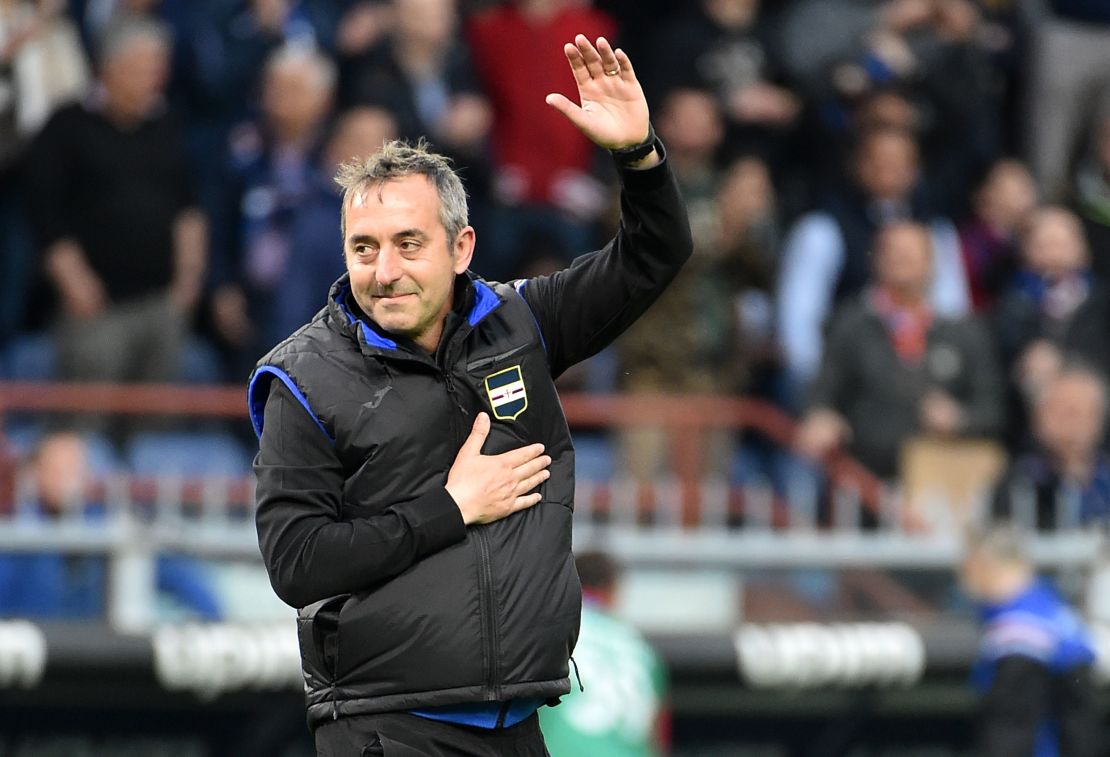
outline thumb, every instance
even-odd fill
[[[480,412],[476,417],[470,434],[465,441],[460,450],[460,455],[472,455],[476,456],[481,454],[481,450],[488,435],[491,424],[489,417],[485,412]]]
[[[577,127],[581,130],[585,125],[585,113],[582,108],[572,102],[562,94],[555,93],[547,94],[546,103],[561,113]]]

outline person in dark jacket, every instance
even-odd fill
[[[804,456],[818,459],[843,444],[865,465],[884,479],[897,475],[901,445],[918,433],[940,438],[993,436],[999,432],[1003,423],[1002,379],[986,329],[970,318],[947,318],[934,311],[927,298],[934,257],[927,228],[906,222],[888,226],[877,235],[875,243],[875,285],[840,309],[833,324],[818,379],[814,384],[808,410],[798,432],[797,447]]]
[[[563,371],[606,346],[650,305],[690,255],[692,244],[684,206],[648,120],[646,101],[627,56],[599,37],[596,47],[580,34],[564,48],[579,89],[582,108],[558,94],[546,99],[598,146],[612,150],[623,186],[621,228],[605,249],[579,257],[569,269],[509,285],[483,281],[468,271],[476,244],[461,183],[448,163],[422,146],[391,142],[369,159],[347,163],[336,178],[345,189],[342,224],[347,273],[333,285],[325,309],[261,360],[250,381],[249,403],[260,446],[256,462],[259,545],[276,594],[299,611],[299,632],[309,720],[321,755],[392,754],[545,755],[535,710],[570,692],[568,661],[577,637],[582,598],[571,552],[574,450],[553,382]]]
[[[972,671],[972,683],[982,696],[977,717],[978,733],[974,754],[983,757],[1093,757],[1102,753],[1100,727],[1091,672],[1095,657],[1092,639],[1082,620],[1050,582],[1038,577],[1029,558],[1021,533],[1012,527],[1000,524],[972,535],[960,571],[961,582],[969,595],[979,603],[982,631],[979,652]]]

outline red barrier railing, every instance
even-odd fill
[[[650,426],[666,428],[674,443],[674,468],[682,488],[682,523],[689,525],[697,520],[704,429],[755,430],[782,447],[792,446],[796,423],[779,408],[760,400],[706,395],[601,395],[570,393],[560,397],[571,428],[595,428],[608,429]],[[236,387],[125,384],[0,382],[0,419],[8,412],[59,413],[88,413],[225,418],[245,418],[247,414],[245,389]],[[863,506],[876,512],[883,488],[880,481],[856,461],[842,454],[825,461],[825,469],[834,485],[850,487],[858,491]],[[14,461],[8,454],[0,425],[0,492],[10,492]]]

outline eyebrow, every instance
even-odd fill
[[[422,241],[426,241],[430,239],[429,235],[417,228],[410,228],[398,232],[392,235],[392,239],[402,239],[408,237],[416,238]],[[376,244],[378,241],[374,235],[361,234],[349,236],[348,241],[351,245],[366,244]]]

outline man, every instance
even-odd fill
[[[0,617],[23,617],[54,620],[103,619],[109,581],[108,564],[102,555],[68,554],[60,551],[0,553]],[[87,443],[74,432],[60,431],[45,436],[38,444],[28,466],[27,477],[31,484],[29,495],[16,502],[13,524],[42,526],[80,523],[91,532],[106,526],[108,515],[103,504],[87,500],[87,490],[91,473]],[[203,564],[186,555],[159,555],[156,562],[155,579],[157,590],[198,619],[216,622],[222,618],[220,602]]]
[[[810,408],[799,430],[798,447],[804,455],[818,459],[845,442],[853,454],[876,474],[889,479],[897,474],[900,445],[918,432],[940,437],[995,435],[1002,424],[1001,380],[986,331],[968,319],[947,319],[935,314],[927,299],[933,266],[933,254],[928,229],[915,223],[897,223],[878,233],[875,246],[875,285],[840,311],[831,331],[821,372],[814,385]]]
[[[33,147],[28,170],[28,197],[32,220],[43,254],[44,267],[59,296],[58,348],[61,377],[73,380],[136,381],[168,381],[177,377],[186,338],[189,314],[199,297],[206,259],[206,223],[193,198],[188,164],[176,124],[166,111],[163,95],[167,75],[170,43],[167,31],[155,22],[128,18],[109,28],[100,46],[98,95],[87,102],[60,109],[49,121]]]
[[[604,553],[583,553],[576,558],[576,565],[583,591],[582,630],[575,651],[575,660],[591,684],[588,688],[572,691],[559,707],[541,710],[541,725],[552,757],[650,757],[665,751],[667,721],[662,704],[666,686],[666,674],[660,658],[635,629],[612,614],[618,570]]]
[[[1029,527],[1065,529],[1088,525],[1110,523],[1110,458],[1103,447],[1107,404],[1107,391],[1101,376],[1086,368],[1068,365],[1055,374],[1037,396],[1033,410],[1033,429],[1037,448],[1016,460],[996,488],[992,505],[996,514],[1010,517]]]
[[[614,151],[623,185],[621,229],[608,246],[554,275],[505,284],[484,282],[467,272],[476,244],[459,178],[441,158],[418,146],[390,143],[366,161],[346,164],[337,179],[345,189],[342,225],[347,273],[333,285],[326,309],[263,359],[252,377],[249,392],[252,419],[259,436],[257,521],[261,550],[277,595],[297,608],[310,723],[321,755],[546,754],[535,711],[570,691],[568,659],[579,631],[580,592],[570,547],[574,454],[553,382],[566,368],[603,348],[646,309],[691,254],[690,232],[678,191],[650,128],[646,102],[627,56],[599,37],[596,47],[580,34],[563,48],[578,86],[581,107],[554,93],[546,100],[597,145]]]
[[[942,316],[958,316],[968,312],[968,293],[954,227],[947,219],[932,216],[923,202],[920,163],[917,143],[910,132],[896,128],[878,127],[861,135],[852,158],[852,176],[839,191],[833,192],[820,209],[799,219],[785,239],[777,297],[777,318],[788,378],[796,391],[807,387],[819,368],[823,347],[823,330],[826,319],[838,305],[862,291],[871,283],[870,252],[877,232],[888,224],[912,220],[928,224],[934,252],[929,294],[930,305]]]
[[[1099,720],[1091,677],[1094,649],[1081,620],[1050,583],[1037,577],[1019,533],[1011,527],[998,526],[972,536],[960,572],[964,589],[979,603],[984,629],[971,681],[981,692],[977,746],[973,753],[982,757],[1092,757],[1102,753]]]

